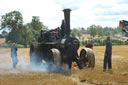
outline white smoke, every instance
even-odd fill
[[[28,61],[23,58],[19,58],[19,63],[18,61],[17,68],[15,68],[21,72],[47,72],[48,70],[47,71],[47,66],[45,64],[41,64],[38,68],[37,66],[33,67],[32,67],[30,63],[26,62]]]
[[[63,9],[68,8],[73,9],[71,10],[76,10],[80,8],[80,5],[83,4],[81,3],[85,1],[83,0],[56,0],[57,3],[62,6]]]
[[[31,64],[26,60],[28,59],[22,58],[18,58],[18,64],[16,65],[16,69],[13,69],[12,64],[12,62],[8,62],[10,61],[10,58],[8,58],[8,61],[3,62],[0,61],[0,74],[13,73],[18,73],[31,72],[48,72],[48,68],[47,70],[48,65],[47,64],[43,64],[43,63],[38,67],[34,66],[36,67],[32,67]],[[3,59],[1,56],[0,59]]]
[[[58,70],[56,68],[55,64],[51,63],[52,62],[43,63],[44,61],[41,63],[43,64],[32,66],[25,57],[21,57],[19,58],[18,59],[18,65],[17,63],[16,68],[15,70],[12,66],[12,62],[6,62],[8,61],[5,62],[0,62],[0,74],[16,73],[21,73],[36,72],[58,72]],[[64,64],[61,69],[63,69],[59,72],[66,72],[67,70],[67,68],[66,70],[64,66],[66,65]],[[1,60],[1,56],[0,58]],[[11,60],[7,60],[9,61]]]

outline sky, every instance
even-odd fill
[[[100,25],[104,27],[107,26],[112,27],[116,27],[119,25],[119,21],[122,20],[127,20],[128,18],[128,0],[0,0],[0,16],[5,15],[3,14],[8,13],[15,10],[18,11],[20,11],[23,16],[24,25],[26,23],[27,23],[31,22],[32,16],[39,16],[41,22],[44,22],[42,23],[50,28],[48,29],[53,29],[61,25],[61,22],[64,17],[63,11],[62,10],[66,8],[70,8],[72,10],[71,13],[71,19],[70,24],[71,22],[71,28],[84,27],[85,29],[91,25],[95,24],[96,25]]]

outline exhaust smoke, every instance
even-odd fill
[[[8,60],[2,61],[1,60],[5,60],[4,59],[2,59],[6,57],[2,57],[0,56],[0,70],[0,74],[4,74],[15,73],[21,73],[36,72],[59,72],[60,73],[69,71],[63,66],[67,66],[64,64],[62,66],[61,71],[59,71],[56,69],[56,65],[52,62],[47,62],[43,60],[42,63],[38,64],[34,64],[34,66],[31,65],[28,59],[25,59],[28,57],[20,57],[22,56],[18,57],[18,64],[16,65],[16,69],[13,69],[12,64],[11,58],[9,56],[5,58]]]

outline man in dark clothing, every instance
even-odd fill
[[[78,42],[79,41],[74,41],[73,44],[69,45],[66,49],[67,62],[69,66],[69,70],[71,70],[72,62],[74,62],[74,60],[77,64],[80,70],[81,69],[83,68],[81,67],[80,63],[77,58],[78,58],[77,48]]]
[[[86,48],[90,48],[93,49],[93,45],[91,41],[89,39],[88,42],[85,46]]]
[[[13,64],[13,68],[16,68],[16,64],[18,63],[17,54],[17,48],[15,43],[14,42],[11,48],[11,56]]]
[[[107,38],[106,47],[104,58],[104,63],[103,70],[105,73],[107,65],[108,63],[108,68],[110,72],[112,68],[111,56],[112,54],[112,44],[110,40],[110,39],[109,35]]]
[[[62,21],[60,33],[59,36],[60,34],[60,38],[63,38],[65,35],[65,23],[63,19]]]

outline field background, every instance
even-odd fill
[[[47,70],[45,69],[35,69],[31,68],[29,60],[29,48],[19,48],[18,51],[18,59],[19,61],[16,69],[12,69],[12,63],[10,55],[10,48],[0,48],[0,85],[128,85],[128,46],[113,46],[112,55],[112,59],[113,73],[106,72],[102,72],[103,64],[103,60],[104,56],[105,46],[94,47],[94,51],[96,59],[96,65],[94,69],[85,68],[81,70],[77,69],[72,71],[73,72],[61,73],[57,73],[47,72]],[[82,48],[84,47],[80,47],[79,52]]]

